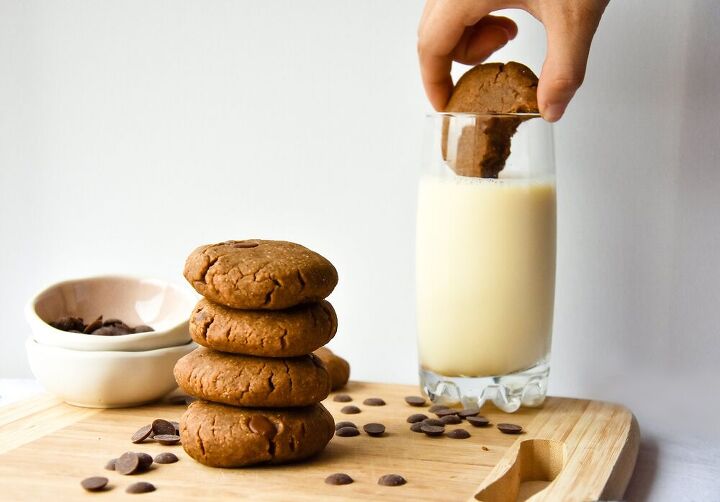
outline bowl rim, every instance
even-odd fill
[[[150,356],[159,356],[169,352],[178,351],[198,345],[192,340],[182,344],[146,350],[136,351],[99,350],[95,351],[81,350],[45,344],[39,342],[29,335],[25,342],[26,349],[36,345],[41,350],[46,350],[71,353],[74,357],[99,359],[100,358],[113,359],[121,357],[128,358],[142,358]]]
[[[177,283],[155,277],[147,277],[129,274],[102,274],[96,275],[70,278],[50,283],[44,286],[28,300],[24,308],[26,320],[31,326],[36,325],[46,329],[54,330],[71,340],[81,343],[87,340],[87,334],[81,333],[73,333],[57,329],[41,318],[38,314],[36,308],[40,297],[52,290],[64,285],[99,280],[120,280],[151,283],[163,287],[168,287],[187,298],[189,304],[194,304],[197,300],[191,292],[180,287]],[[165,335],[181,327],[188,322],[189,312],[166,329],[155,331],[122,335],[121,339],[117,337],[98,337],[92,342],[100,344],[128,346],[153,338]],[[82,350],[60,345],[51,345],[54,347],[65,348],[69,350]],[[35,339],[34,334],[30,337]]]

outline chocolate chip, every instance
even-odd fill
[[[91,333],[96,330],[103,326],[103,320],[102,322],[103,317],[101,314],[99,317],[94,320],[94,321],[87,325],[83,331],[83,333],[87,334]]]
[[[481,446],[481,449],[484,451],[489,451],[489,449],[485,446]]]
[[[440,418],[440,420],[443,424],[448,425],[453,425],[462,423],[462,419],[459,416],[455,415],[448,415]]]
[[[136,452],[137,456],[138,456],[139,462],[138,472],[143,472],[149,469],[153,462],[153,458],[149,454],[141,452]]]
[[[446,433],[446,434],[449,438],[456,439],[466,439],[470,437],[470,433],[466,430],[462,429],[455,429],[453,430]]]
[[[178,444],[180,440],[180,436],[173,434],[159,434],[161,435],[156,435],[152,438],[162,445],[173,445]]]
[[[147,325],[138,325],[138,326],[133,327],[131,332],[134,333],[139,333],[154,332],[155,330],[151,327]]]
[[[106,486],[108,482],[108,478],[98,476],[94,476],[82,480],[81,485],[85,490],[93,492],[103,490]]]
[[[126,332],[114,326],[104,326],[97,329],[90,334],[100,336],[118,336],[127,334]]]
[[[175,421],[170,421],[170,422],[175,428],[175,434],[178,435],[180,430],[179,422]]]
[[[423,426],[424,425],[439,426],[443,426],[445,425],[441,420],[433,418],[429,418],[422,421]]]
[[[48,323],[54,328],[65,331],[70,331],[72,330],[81,332],[85,329],[85,325],[83,319],[78,317],[69,316],[65,316],[60,318],[53,322]]]
[[[441,436],[445,431],[444,426],[436,426],[424,424],[421,427],[421,431],[428,436]]]
[[[496,426],[503,434],[520,434],[523,430],[522,426],[514,424],[508,423],[500,423]]]
[[[131,442],[137,444],[142,442],[153,435],[153,430],[151,425],[145,425],[139,429],[133,434],[131,438]]]
[[[442,409],[435,412],[436,415],[441,418],[442,417],[452,415],[457,415],[459,410],[448,408],[445,409]]]
[[[428,419],[427,415],[423,414],[415,414],[408,416],[406,420],[409,423],[416,423]]]
[[[490,423],[489,419],[483,416],[470,416],[465,419],[473,426],[476,427],[485,427],[489,425]]]
[[[133,494],[138,494],[152,492],[156,490],[156,488],[153,484],[146,482],[139,482],[129,485],[126,489],[126,493]]]
[[[114,459],[111,459],[106,463],[105,468],[106,470],[115,471],[116,467],[115,466],[117,459],[113,458]]]
[[[361,412],[361,410],[357,407],[353,405],[349,405],[342,408],[340,411],[345,414],[357,414]]]
[[[116,472],[123,475],[127,475],[132,474],[138,471],[140,464],[140,460],[137,454],[133,452],[125,452],[116,460],[115,467]]]
[[[407,396],[403,399],[405,399],[406,403],[412,406],[421,406],[425,405],[426,401],[427,400],[423,397],[419,396]]]
[[[421,433],[423,424],[422,422],[416,422],[411,425],[410,430],[414,432]]]
[[[336,485],[345,485],[350,484],[354,481],[350,476],[344,473],[334,473],[325,478],[325,484]]]
[[[123,326],[121,325],[127,326],[124,322],[118,319],[114,318],[108,318],[102,322],[102,326]]]
[[[383,399],[374,397],[372,398],[368,398],[363,401],[363,404],[369,406],[382,406],[386,405],[386,403]]]
[[[369,435],[374,437],[378,437],[383,435],[386,429],[384,425],[379,423],[369,423],[363,426],[363,430]]]
[[[448,406],[436,404],[431,406],[428,411],[435,413],[440,410],[449,408]]]
[[[394,474],[388,474],[380,477],[377,484],[384,486],[400,486],[406,484],[406,480],[402,476]]]
[[[343,427],[339,429],[337,429],[335,434],[340,437],[351,437],[358,436],[360,433],[358,429],[354,427]]]
[[[162,419],[157,419],[152,422],[152,431],[154,436],[161,435],[175,435],[176,430],[174,425],[170,422],[166,420]]]
[[[275,425],[267,417],[260,415],[253,415],[249,421],[248,426],[250,430],[254,433],[259,434],[266,438],[267,440],[271,440],[277,434],[277,430]]]
[[[480,409],[476,407],[472,407],[474,408],[466,408],[458,412],[458,416],[465,418],[478,415],[480,413]]]
[[[155,456],[154,462],[158,464],[169,464],[173,463],[178,462],[179,458],[174,454],[170,452],[164,452]]]
[[[348,427],[357,428],[356,424],[352,422],[348,421],[342,421],[335,424],[335,429],[337,430],[344,427]]]
[[[350,402],[352,401],[352,397],[350,395],[346,394],[338,394],[333,397],[333,401],[336,402]]]

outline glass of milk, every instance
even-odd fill
[[[478,406],[490,400],[503,411],[514,412],[521,406],[539,406],[546,396],[553,318],[556,248],[556,193],[552,126],[537,116],[524,114],[512,115],[521,123],[511,140],[509,155],[497,178],[482,178],[456,168],[461,156],[474,155],[472,145],[461,139],[462,131],[479,127],[499,117],[470,114],[434,114],[427,117],[423,173],[418,190],[416,257],[417,314],[421,386],[433,401]]]

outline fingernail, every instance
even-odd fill
[[[566,105],[559,103],[551,103],[546,105],[543,111],[542,116],[546,121],[551,122],[555,122],[561,118],[564,113]]]

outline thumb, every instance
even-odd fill
[[[591,42],[600,20],[602,9],[598,13],[566,8],[562,11],[551,12],[544,22],[547,33],[547,53],[538,83],[538,101],[542,117],[551,122],[555,122],[561,118],[567,106],[584,79]]]

